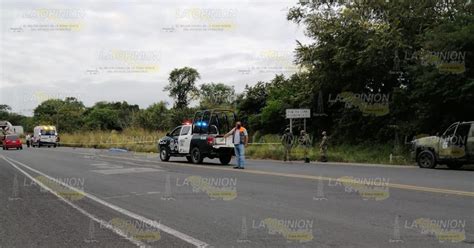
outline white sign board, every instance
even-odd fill
[[[310,109],[286,109],[286,118],[289,119],[306,118],[310,118],[311,116]]]

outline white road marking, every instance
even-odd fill
[[[100,169],[117,169],[124,168],[124,166],[114,165],[106,164],[108,165],[105,165],[95,166]]]
[[[14,159],[9,160],[3,156],[2,158],[19,171],[31,180],[44,189],[57,197],[73,208],[94,221],[98,223],[102,226],[105,227],[113,232],[129,241],[139,247],[146,247],[146,245],[142,242],[134,239],[128,236],[125,232],[118,228],[110,224],[106,221],[99,218],[89,213],[80,207],[67,200],[63,197],[38,180],[16,165],[12,161],[19,163],[19,162],[12,160]],[[55,179],[48,176],[43,174],[43,175],[51,180]],[[64,183],[57,181],[62,184]]]
[[[103,197],[105,199],[110,199],[119,198],[123,198],[130,197],[130,195],[119,195],[115,196]]]
[[[140,221],[158,229],[175,237],[193,245],[197,247],[209,247],[210,245],[202,241],[171,228],[155,221],[142,216],[107,202],[95,196],[83,191],[81,191],[70,185],[60,182],[58,182],[62,185],[74,191],[80,192],[86,197],[94,201],[118,212]],[[9,161],[10,160],[26,168],[51,180],[55,179],[42,172],[32,168],[25,164],[10,158],[4,157],[4,160],[8,161],[17,169],[21,170],[19,167]],[[23,171],[25,175],[28,173]],[[32,179],[34,177],[28,176]],[[59,197],[56,193],[55,195]],[[91,216],[95,218],[92,214]]]
[[[107,175],[120,174],[138,173],[149,172],[157,172],[162,171],[162,170],[150,168],[116,168],[118,169],[113,169],[95,170],[90,170],[93,172],[99,173]]]
[[[92,164],[89,165],[93,166],[104,166],[109,164],[107,163],[96,163]]]

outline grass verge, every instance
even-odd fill
[[[166,134],[163,132],[153,132],[140,129],[127,129],[121,132],[113,131],[95,131],[66,134],[61,134],[61,145],[64,146],[94,148],[106,149],[111,148],[120,148],[138,152],[157,152],[157,141]],[[332,162],[347,162],[362,163],[385,164],[390,164],[390,155],[393,150],[393,145],[387,144],[375,144],[353,145],[342,144],[333,146],[330,142],[328,152],[328,159]],[[283,160],[284,154],[283,146],[279,144],[279,137],[276,135],[267,135],[260,138],[257,144],[250,144],[246,150],[246,156],[250,158],[259,159],[266,159]],[[392,157],[391,163],[404,165],[412,163],[409,158],[409,152],[403,151]],[[294,147],[291,152],[291,160],[303,160],[305,152],[304,147]],[[319,148],[315,145],[307,150],[307,154],[311,161],[317,161],[320,157]]]

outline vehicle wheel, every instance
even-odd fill
[[[163,147],[161,148],[160,149],[160,157],[161,161],[169,161],[170,157],[170,153],[168,149],[164,147]]]
[[[423,151],[418,155],[418,157],[417,161],[420,168],[434,168],[436,165],[435,157],[433,153],[431,151],[427,150]]]
[[[6,148],[4,147],[1,148],[4,150],[6,150]]]
[[[219,159],[222,165],[228,165],[230,163],[232,156],[231,154],[223,154],[219,156]]]
[[[20,150],[23,150],[23,147],[20,147]]]
[[[199,164],[203,162],[203,158],[201,153],[198,147],[194,147],[191,152],[191,157],[192,163],[197,164]]]
[[[447,167],[454,170],[456,169],[460,169],[463,165],[462,163],[447,163]]]
[[[187,161],[191,163],[193,162],[192,159],[192,157],[190,156],[186,156]]]
[[[58,146],[56,144],[52,147],[56,148]]]

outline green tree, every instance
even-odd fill
[[[261,110],[265,107],[268,95],[268,83],[260,81],[252,86],[246,85],[244,92],[237,97],[237,111],[239,119],[244,122],[244,124],[248,126],[249,130],[263,130],[263,126],[261,120]]]
[[[76,131],[82,128],[83,120],[83,115],[85,111],[85,108],[82,102],[73,97],[68,97],[64,100],[58,99],[50,99],[43,102],[34,109],[34,120],[35,124],[40,125],[55,125],[57,129],[63,132],[71,132]]]
[[[95,103],[95,105],[88,109],[85,113],[87,121],[89,127],[100,126],[101,129],[105,129],[122,130],[130,126],[135,123],[139,115],[139,106],[129,104],[125,101],[121,102],[110,102],[103,101]],[[112,121],[107,118],[111,116],[116,116],[116,120]],[[101,120],[108,121],[103,125],[99,125]],[[107,110],[105,111],[94,111],[95,110]],[[97,117],[98,119],[93,119]]]
[[[190,101],[196,97],[198,91],[195,85],[196,80],[200,78],[200,74],[193,68],[185,67],[183,68],[175,69],[170,73],[169,80],[169,84],[165,87],[165,91],[169,91],[169,96],[175,100],[174,108],[182,109],[187,107]]]
[[[329,114],[325,127],[333,127],[333,137],[344,137],[344,141],[384,141],[394,138],[389,126],[396,125],[411,132],[430,132],[455,120],[462,120],[472,112],[472,73],[469,69],[469,61],[466,61],[466,72],[461,74],[444,74],[436,67],[423,65],[419,59],[412,61],[406,58],[405,53],[412,54],[421,51],[467,51],[467,57],[472,54],[472,21],[473,5],[466,5],[466,1],[352,1],[348,2],[332,1],[302,1],[288,12],[288,20],[306,24],[306,33],[314,42],[309,44],[298,43],[296,50],[296,62],[309,68],[308,80],[312,85],[312,106],[317,106],[318,93],[322,91],[326,99],[345,91],[360,93],[378,93],[391,95],[390,114],[382,117],[365,116],[360,111],[345,108],[344,104],[336,104],[325,109]],[[314,122],[313,130],[319,128]],[[394,67],[400,70],[393,74]]]
[[[140,112],[139,119],[140,126],[146,129],[151,130],[164,130],[169,129],[169,111],[166,106],[166,102],[160,101],[162,102],[152,104],[146,109]]]
[[[202,108],[230,107],[235,100],[234,98],[235,96],[235,91],[232,86],[228,86],[222,83],[210,83],[208,84],[201,84],[199,92],[200,104],[201,108]]]
[[[122,128],[119,121],[119,111],[109,108],[93,108],[88,114],[85,119],[86,126],[92,130],[96,129],[105,130],[121,130]]]
[[[0,104],[0,120],[8,120],[9,114],[10,110],[11,112],[11,107],[8,105],[4,104]]]
[[[193,108],[185,108],[181,109],[177,108],[172,108],[169,112],[169,127],[172,128],[182,124],[185,121],[192,121],[194,117],[194,115],[197,109]]]

